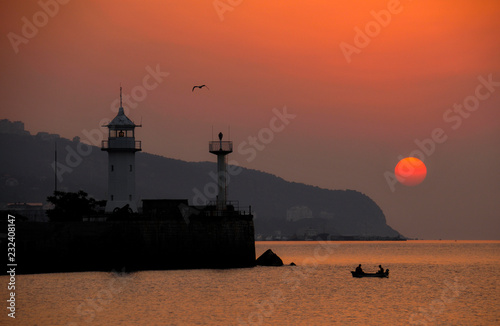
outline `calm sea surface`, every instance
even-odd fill
[[[294,261],[298,266],[260,267],[246,269],[212,270],[147,271],[128,274],[95,272],[33,275],[19,275],[16,279],[16,320],[8,318],[6,306],[8,276],[0,276],[4,306],[0,318],[1,325],[315,325],[500,325],[500,241],[409,241],[403,242],[256,242],[257,256],[270,248],[281,257],[286,265]],[[376,271],[378,264],[390,269],[389,279],[368,278],[356,279],[350,273],[360,262],[366,271]]]

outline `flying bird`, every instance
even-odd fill
[[[205,88],[210,89],[205,85],[202,85],[198,86],[193,86],[192,91],[193,92],[195,88],[200,88],[200,89],[204,87],[207,87]]]

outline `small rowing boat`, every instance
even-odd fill
[[[374,273],[360,273],[353,271],[351,271],[353,277],[359,278],[366,277],[371,277],[388,278],[389,276],[389,271],[388,269],[383,273],[378,273],[380,272]]]

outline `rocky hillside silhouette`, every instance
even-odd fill
[[[229,177],[229,199],[239,199],[240,210],[248,210],[250,205],[255,217],[255,233],[265,238],[280,237],[303,239],[329,235],[387,237],[399,237],[399,233],[386,224],[385,216],[379,206],[367,196],[354,190],[329,190],[299,183],[289,182],[268,173],[238,167],[235,173]],[[106,198],[107,182],[107,154],[98,147],[85,145],[76,137],[72,140],[64,139],[56,135],[41,133],[34,135],[24,132],[13,132],[4,129],[0,134],[0,203],[25,202],[46,202],[46,198],[53,193],[55,184],[53,167],[55,145],[57,141],[59,169],[58,191],[73,191],[84,190],[92,197],[98,200]],[[136,192],[141,199],[188,199],[191,204],[199,205],[214,199],[215,183],[213,175],[216,170],[216,164],[211,162],[188,162],[140,152],[136,156]]]

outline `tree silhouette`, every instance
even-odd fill
[[[87,198],[88,194],[81,190],[76,193],[70,192],[55,191],[53,196],[48,196],[47,201],[54,204],[54,208],[46,211],[50,221],[81,221],[84,216],[94,215],[98,213],[98,207],[103,205],[106,201],[97,201],[93,198]]]

